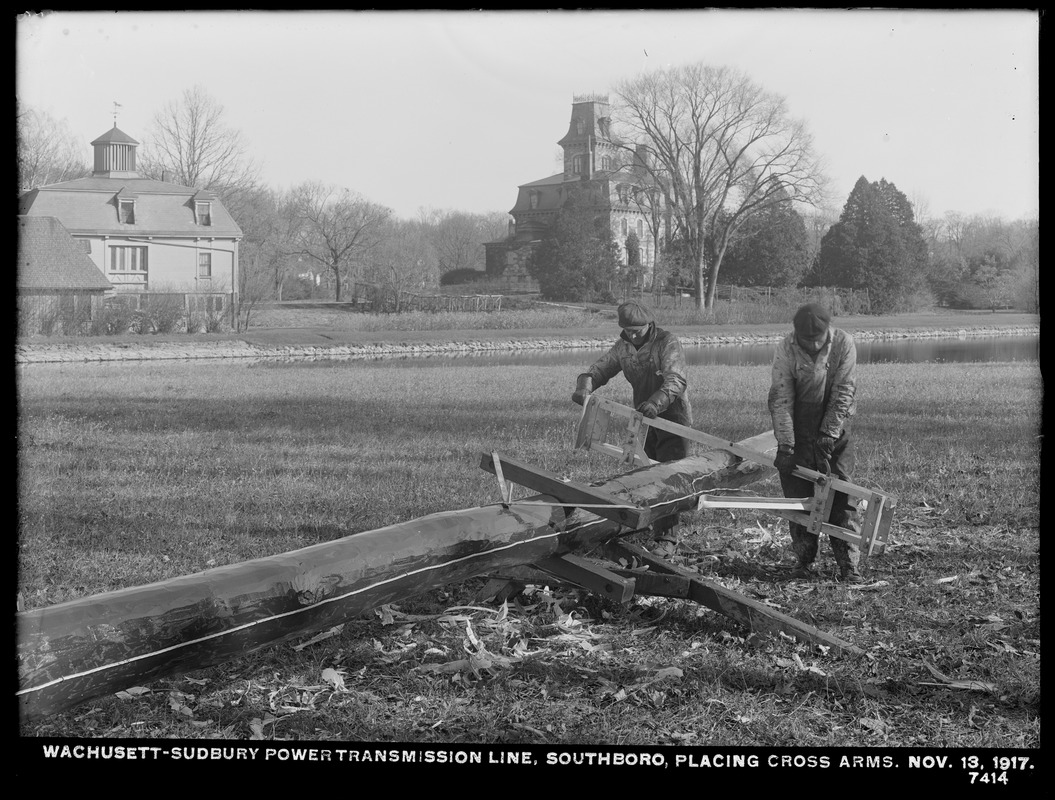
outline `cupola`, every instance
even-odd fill
[[[120,130],[115,125],[112,129],[95,140],[91,144],[94,150],[94,160],[93,177],[114,178],[138,178],[136,170],[136,149],[138,142]]]

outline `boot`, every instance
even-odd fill
[[[864,583],[864,579],[855,565],[844,565],[840,567],[840,581],[849,584],[859,584]]]
[[[680,540],[674,529],[670,529],[654,539],[649,551],[654,555],[660,558],[669,559],[675,557],[678,553],[680,546]]]
[[[794,580],[811,580],[814,576],[811,564],[804,562],[799,562],[797,566],[788,574],[788,578]]]
[[[660,558],[673,558],[678,552],[681,538],[678,526],[679,520],[677,514],[655,521],[651,527],[653,539],[649,547],[650,552]]]

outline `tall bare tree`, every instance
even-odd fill
[[[266,187],[258,187],[232,194],[230,209],[241,227],[243,236],[240,246],[239,271],[239,325],[248,328],[253,307],[259,302],[272,297],[281,301],[283,284],[295,262],[292,255],[297,245],[299,222],[289,193],[281,193]]]
[[[616,118],[627,139],[647,146],[650,172],[666,193],[675,238],[680,240],[694,267],[696,306],[712,309],[722,257],[735,231],[752,215],[781,203],[796,202],[813,205],[823,197],[822,173],[805,124],[790,117],[783,98],[765,91],[740,72],[698,64],[651,72],[624,82],[616,90]]]
[[[41,186],[83,177],[91,173],[84,156],[88,146],[77,141],[66,120],[56,120],[47,112],[20,105],[16,113],[17,156],[19,193]]]
[[[180,100],[168,103],[155,117],[145,137],[138,167],[142,174],[159,180],[166,177],[171,181],[187,186],[213,190],[225,200],[236,191],[253,186],[258,178],[259,168],[248,155],[248,147],[241,133],[227,125],[224,118],[224,108],[199,85],[184,92]]]
[[[424,209],[419,212],[420,222],[426,226],[438,260],[439,275],[456,270],[471,269],[483,272],[485,268],[485,255],[483,243],[503,238],[508,230],[508,214],[497,212],[481,214],[449,210]]]
[[[391,209],[371,202],[357,193],[342,188],[315,182],[307,182],[292,189],[291,197],[297,223],[292,254],[305,257],[311,262],[329,271],[334,281],[336,301],[341,301],[345,278],[354,282],[357,270],[361,269],[368,254],[380,244],[385,224],[393,213]]]
[[[828,207],[816,207],[801,214],[806,229],[807,239],[807,277],[815,269],[817,256],[818,256],[823,238],[829,230],[839,219],[839,211]]]
[[[395,311],[401,311],[400,298],[402,292],[421,292],[424,288],[437,286],[439,274],[439,259],[430,238],[430,228],[419,220],[390,220],[385,224],[377,247],[372,251],[369,266],[364,274],[372,280],[385,286],[396,298]]]

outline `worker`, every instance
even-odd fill
[[[692,426],[691,406],[687,397],[687,367],[683,350],[677,337],[657,326],[652,312],[647,305],[638,301],[626,301],[617,308],[618,323],[621,333],[617,342],[585,372],[579,375],[572,400],[582,406],[590,394],[605,385],[621,371],[632,387],[634,408],[648,418],[660,418],[684,426]],[[690,442],[684,437],[648,426],[643,450],[655,462],[667,462],[685,458],[690,455]],[[654,541],[653,552],[664,557],[675,555],[679,547],[678,518],[676,514],[655,521],[652,526]]]
[[[814,483],[792,474],[796,466],[806,467],[849,481],[855,466],[850,424],[856,409],[856,347],[851,334],[830,325],[830,313],[822,304],[810,303],[800,307],[793,317],[793,331],[778,344],[772,367],[768,404],[778,448],[775,463],[785,497],[804,498],[814,496]],[[810,579],[818,550],[818,536],[808,532],[805,526],[792,522],[790,526],[791,543],[797,562],[789,576],[795,579]],[[840,538],[828,537],[842,581],[861,583],[859,547]],[[858,510],[845,493],[836,492],[828,522],[859,533]]]

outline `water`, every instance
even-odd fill
[[[858,363],[958,363],[981,362],[1039,362],[1039,335],[1034,335],[980,337],[867,340],[857,340]],[[605,349],[578,349],[521,351],[505,353],[482,353],[387,356],[367,359],[355,358],[356,363],[371,364],[388,367],[397,366],[415,367],[430,366],[521,366],[525,365],[558,366],[588,365],[605,353]],[[690,345],[684,347],[689,366],[729,365],[736,366],[767,366],[772,363],[776,342],[757,344],[712,344]],[[308,362],[322,365],[335,360],[323,358]]]

